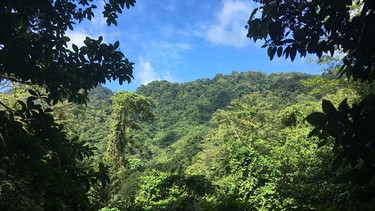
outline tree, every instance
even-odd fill
[[[125,165],[125,160],[124,158],[125,154],[125,150],[128,144],[132,143],[132,133],[135,130],[140,130],[141,128],[138,124],[141,122],[149,122],[155,120],[155,115],[151,111],[151,107],[154,102],[150,97],[145,97],[141,95],[131,92],[121,91],[114,94],[113,98],[112,113],[112,117],[111,134],[109,139],[110,143],[108,147],[109,152],[111,153],[112,157],[117,165]]]
[[[72,0],[59,0],[52,3],[46,0],[32,1],[8,1],[0,2],[1,11],[0,16],[2,22],[0,41],[1,81],[6,80],[22,83],[39,85],[46,89],[50,97],[55,101],[61,99],[61,97],[68,98],[72,101],[82,100],[81,88],[85,91],[92,89],[99,83],[104,83],[108,80],[118,80],[120,84],[126,81],[130,82],[132,75],[133,63],[126,59],[123,53],[118,50],[119,42],[109,45],[102,43],[103,38],[94,39],[87,37],[84,42],[85,45],[80,48],[73,44],[71,51],[66,43],[71,40],[65,35],[68,29],[73,30],[73,25],[86,19],[91,20],[94,16],[93,9],[98,7],[89,0],[76,2]],[[117,0],[105,5],[103,14],[107,21],[108,25],[115,24],[116,13],[121,12],[124,7],[134,6],[135,0]]]
[[[140,191],[136,198],[136,202],[142,206],[146,210],[208,210],[203,207],[205,206],[209,206],[209,204],[204,197],[213,194],[214,190],[214,186],[202,175],[185,175],[165,173],[153,170],[148,175],[141,178]]]
[[[375,63],[374,58],[375,54],[372,46],[374,46],[374,11],[375,3],[370,0],[364,0],[360,1],[354,0],[322,1],[309,1],[305,0],[293,1],[289,0],[285,1],[276,0],[272,1],[268,0],[254,0],[262,5],[252,12],[247,26],[248,30],[247,36],[255,41],[260,40],[265,40],[264,47],[268,47],[268,55],[272,61],[276,53],[278,57],[284,56],[294,61],[297,52],[302,56],[309,54],[316,54],[319,58],[325,53],[329,53],[333,56],[337,48],[345,52],[344,63],[340,72],[340,75],[346,74],[348,77],[352,77],[356,80],[371,81],[375,80]],[[260,17],[256,14],[259,10],[261,13]]]
[[[105,44],[102,37],[95,39],[87,37],[84,41],[84,46],[80,47],[72,44],[71,49],[67,46],[70,39],[66,35],[67,30],[73,30],[73,25],[86,20],[91,20],[94,16],[93,12],[97,7],[92,0],[58,0],[54,1],[42,0],[25,1],[21,0],[5,0],[0,2],[0,80],[1,84],[7,83],[31,85],[37,89],[30,88],[28,97],[16,101],[16,105],[11,105],[4,101],[0,101],[0,143],[0,209],[9,210],[60,210],[64,209],[79,210],[93,209],[87,194],[92,184],[98,182],[104,185],[109,181],[102,164],[95,168],[91,165],[84,163],[85,158],[93,154],[93,149],[76,138],[70,138],[66,135],[63,125],[56,123],[52,115],[52,108],[57,102],[65,100],[77,103],[85,103],[87,99],[87,92],[98,85],[104,83],[108,80],[117,80],[121,84],[132,79],[133,65],[119,49],[119,41],[112,44]],[[135,4],[135,0],[114,0],[105,4],[102,15],[106,18],[108,26],[112,24],[116,25],[117,14],[122,12],[125,7],[129,8]]]
[[[345,75],[350,79],[361,82],[369,87],[375,79],[375,53],[374,48],[375,26],[374,22],[375,16],[375,2],[370,0],[309,1],[305,0],[296,1],[262,0],[255,0],[261,5],[251,13],[248,23],[248,37],[254,40],[265,40],[264,47],[268,47],[268,55],[272,61],[274,56],[289,58],[293,61],[298,53],[302,56],[309,54],[316,54],[319,58],[328,53],[334,56],[338,50],[344,53],[343,63],[339,71],[339,76]],[[307,116],[307,121],[316,127],[310,134],[318,136],[322,141],[321,146],[331,141],[334,141],[334,150],[336,157],[332,165],[334,170],[351,166],[344,178],[352,182],[354,190],[350,192],[354,202],[374,202],[375,196],[375,148],[374,144],[375,136],[374,94],[372,90],[359,102],[350,107],[345,98],[336,109],[330,101],[323,99],[322,108],[323,112],[317,112]],[[261,14],[257,15],[260,10]]]
[[[217,186],[215,193],[215,200],[219,206],[225,206],[232,209],[239,208],[260,210],[297,209],[317,209],[330,208],[339,209],[341,203],[337,192],[341,191],[341,187],[333,183],[330,170],[326,165],[332,156],[324,149],[317,152],[316,147],[317,139],[309,141],[308,136],[311,126],[304,121],[304,114],[310,113],[319,102],[315,99],[301,93],[296,99],[296,103],[289,101],[281,102],[272,93],[264,94],[269,91],[263,91],[262,95],[255,92],[235,100],[224,110],[218,110],[212,117],[212,127],[207,127],[207,134],[201,144],[202,150],[193,159],[193,163],[187,168],[187,172],[194,175],[204,175]]]

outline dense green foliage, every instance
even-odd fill
[[[125,149],[128,144],[133,142],[133,137],[132,132],[135,130],[140,130],[141,128],[138,124],[143,121],[153,121],[155,117],[153,113],[150,110],[151,105],[152,107],[153,102],[151,98],[138,95],[134,93],[121,91],[121,92],[115,93],[112,99],[112,109],[111,118],[112,122],[111,129],[111,134],[109,138],[109,146],[108,148],[111,153],[112,158],[115,162],[116,165],[125,165],[125,160],[124,156],[125,152]]]
[[[111,183],[104,189],[99,188],[92,191],[95,196],[94,202],[104,209],[133,210],[214,210],[235,209],[239,210],[252,209],[266,210],[279,209],[345,209],[354,205],[344,193],[349,189],[349,184],[337,183],[336,174],[327,163],[333,162],[334,156],[329,146],[321,146],[319,139],[307,137],[314,128],[304,120],[306,116],[315,111],[320,111],[319,101],[323,98],[331,98],[335,104],[339,104],[341,97],[356,99],[360,98],[360,93],[346,81],[333,79],[331,75],[321,76],[311,76],[299,73],[266,74],[259,72],[248,72],[240,73],[233,71],[231,75],[224,76],[219,74],[214,78],[180,84],[163,81],[155,81],[145,86],[139,87],[136,93],[119,92],[114,95],[108,90],[102,87],[95,89],[89,95],[93,97],[86,107],[76,105],[66,106],[70,113],[80,112],[87,115],[77,115],[74,120],[65,122],[71,128],[81,128],[81,122],[94,121],[97,139],[90,142],[100,150],[93,158],[94,162],[104,162],[108,164]],[[121,154],[124,164],[119,166],[112,160],[117,156],[110,151],[117,130],[114,126],[120,122],[115,117],[118,110],[134,103],[149,102],[152,97],[154,105],[146,103],[151,116],[155,115],[154,122],[140,121],[134,115],[133,120],[137,126],[127,132],[122,144]],[[336,85],[335,91],[322,91],[321,80]],[[74,131],[84,138],[91,130]],[[106,112],[109,105],[103,102],[113,103],[111,112]],[[100,119],[93,119],[94,113],[102,115]],[[125,109],[121,114],[130,114],[131,110]],[[132,98],[120,103],[114,102],[128,98]],[[108,129],[99,131],[101,127]],[[110,130],[107,125],[112,125]]]
[[[67,137],[79,136],[81,140],[98,149],[94,155],[83,163],[97,164],[104,163],[101,168],[109,172],[110,183],[104,188],[91,184],[89,202],[105,209],[131,210],[217,210],[234,209],[238,210],[253,209],[265,210],[276,209],[346,209],[354,204],[345,193],[349,187],[348,183],[336,183],[336,174],[327,163],[333,162],[334,155],[328,146],[321,146],[319,139],[308,137],[313,128],[305,120],[306,116],[315,111],[320,111],[319,101],[323,98],[330,98],[337,106],[343,96],[352,99],[349,103],[358,102],[363,91],[356,90],[356,85],[346,81],[334,79],[328,74],[324,76],[311,76],[299,73],[266,74],[259,72],[248,72],[240,73],[233,71],[231,75],[218,75],[214,78],[180,84],[163,81],[156,81],[144,86],[139,87],[136,93],[125,92],[113,93],[109,90],[100,86],[89,92],[90,101],[87,106],[77,105],[66,102],[55,106],[54,115],[58,123],[64,123]],[[330,83],[334,90],[321,86],[322,81]],[[107,177],[104,173],[101,178],[107,184]]]
[[[104,188],[94,184],[90,188],[88,202],[105,210],[239,210],[254,209],[263,210],[286,209],[330,209],[337,210],[352,207],[364,208],[371,205],[360,205],[344,193],[349,190],[359,191],[350,187],[349,183],[338,183],[335,178],[347,170],[334,172],[328,164],[335,160],[329,145],[323,147],[318,138],[309,138],[309,134],[314,128],[304,120],[309,113],[321,111],[319,103],[322,98],[330,98],[335,105],[339,105],[341,98],[350,98],[349,104],[358,102],[364,91],[347,81],[334,79],[329,73],[322,76],[311,76],[300,73],[282,73],[269,75],[259,72],[247,72],[239,73],[234,71],[228,76],[218,74],[214,79],[204,79],[181,84],[164,81],[155,81],[145,86],[139,87],[136,93],[124,92],[113,93],[109,90],[100,86],[92,90],[88,95],[90,102],[85,106],[68,103],[57,104],[53,113],[57,122],[65,124],[66,137],[78,136],[80,140],[97,149],[91,158],[86,158],[83,164],[100,165],[103,172],[107,171],[109,175],[96,173],[98,179],[107,184]],[[320,85],[330,84],[331,89]],[[21,98],[24,94],[13,95]],[[20,93],[26,89],[18,89]]]
[[[72,101],[82,101],[84,96],[80,89],[86,91],[91,89],[99,83],[103,83],[107,80],[119,80],[120,84],[131,80],[133,64],[126,59],[124,55],[119,49],[119,43],[109,44],[102,43],[103,38],[94,39],[87,37],[84,42],[85,45],[80,48],[73,44],[70,50],[67,43],[71,39],[65,35],[67,30],[73,30],[73,25],[86,19],[91,20],[94,14],[93,10],[98,7],[89,0],[76,2],[72,0],[60,0],[52,2],[47,0],[39,1],[7,0],[0,3],[1,13],[0,12],[1,28],[0,39],[1,81],[8,80],[15,82],[38,85],[47,90],[49,97],[56,101],[62,98],[67,98]],[[128,7],[134,4],[135,0],[117,0],[106,4],[103,13],[109,23],[113,23],[113,17],[124,8],[124,3]]]
[[[338,76],[344,76],[362,85],[356,90],[366,89],[360,101],[350,105],[344,97],[336,108],[330,100],[323,100],[322,105],[323,112],[316,112],[308,116],[307,121],[315,126],[310,135],[319,137],[322,146],[333,142],[333,150],[336,156],[332,164],[333,170],[342,170],[347,173],[340,175],[343,183],[351,183],[353,190],[348,190],[351,199],[357,203],[368,203],[374,206],[375,202],[375,146],[374,142],[375,132],[375,103],[374,83],[375,77],[375,52],[373,48],[375,33],[375,2],[371,0],[306,1],[283,1],[255,0],[260,6],[253,11],[248,22],[248,37],[254,40],[265,40],[263,47],[268,47],[268,56],[272,60],[275,56],[289,58],[293,61],[297,53],[303,56],[314,54],[320,58],[325,54],[334,55],[340,53],[344,56],[338,70]]]
[[[0,84],[2,89],[8,85],[12,85],[13,93],[9,95],[1,94],[0,105],[0,210],[94,210],[94,204],[90,202],[89,191],[95,185],[106,185],[108,181],[106,169],[103,163],[92,163],[87,160],[93,155],[94,148],[84,141],[80,141],[73,130],[79,129],[74,126],[71,131],[62,124],[73,119],[68,115],[77,115],[69,112],[62,113],[57,110],[53,113],[54,105],[58,109],[57,103],[66,101],[83,104],[87,101],[87,92],[97,86],[111,80],[117,80],[120,84],[131,81],[133,70],[133,65],[119,49],[119,41],[112,44],[105,44],[102,37],[95,39],[87,37],[84,41],[84,46],[68,45],[70,38],[66,36],[67,30],[73,30],[73,25],[84,20],[91,20],[97,7],[92,0],[58,0],[54,1],[46,0],[1,0],[0,6]],[[108,24],[116,24],[116,16],[126,7],[134,6],[135,0],[116,0],[106,3],[102,13]],[[57,119],[52,115],[60,115],[61,119]],[[27,93],[21,90],[28,89]]]
[[[83,47],[73,45],[68,49],[65,33],[76,21],[91,20],[96,5],[89,0],[26,1],[0,1],[1,32],[0,37],[0,86],[11,84],[12,89],[0,94],[0,210],[287,210],[371,210],[375,209],[374,94],[374,54],[372,49],[374,33],[374,2],[369,0],[355,1],[257,1],[260,7],[253,12],[248,23],[248,38],[264,40],[271,60],[275,55],[293,59],[298,55],[315,54],[323,61],[334,61],[334,66],[321,76],[312,76],[300,73],[281,73],[268,75],[260,72],[234,72],[226,76],[218,74],[214,78],[179,84],[166,81],[156,81],[138,88],[135,93],[122,91],[115,94],[99,85],[108,80],[131,81],[133,66],[118,49],[120,43],[104,44],[102,36],[97,39],[86,38]],[[135,4],[134,0],[112,0],[105,4],[103,13],[108,25],[116,24],[117,13]],[[344,53],[343,64],[323,54],[330,52],[332,56],[337,48]],[[348,76],[348,80],[333,77],[334,73]]]
[[[371,0],[347,0],[325,1],[312,1],[302,0],[298,1],[286,0],[287,1],[254,0],[262,5],[253,11],[248,22],[248,37],[254,40],[265,40],[264,47],[268,47],[268,54],[271,60],[275,56],[289,58],[293,61],[298,52],[302,56],[309,54],[316,54],[319,58],[325,53],[330,53],[332,57],[337,49],[342,50],[345,54],[343,61],[343,65],[340,71],[340,75],[346,75],[355,79],[353,80],[371,81],[375,80],[374,50],[372,48],[374,45],[374,25],[375,11],[374,13],[375,3]]]

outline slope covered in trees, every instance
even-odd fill
[[[320,143],[317,139],[308,137],[312,127],[305,121],[305,117],[314,111],[320,111],[319,102],[323,97],[333,99],[334,96],[346,97],[355,100],[359,95],[354,87],[346,81],[333,79],[329,74],[324,76],[312,76],[300,73],[289,73],[267,74],[259,72],[247,72],[239,73],[234,71],[229,75],[217,75],[212,79],[205,79],[180,84],[166,81],[155,81],[145,86],[139,87],[135,93],[123,92],[124,97],[138,103],[142,99],[150,98],[149,110],[156,118],[152,121],[143,122],[135,116],[131,117],[138,127],[128,127],[121,151],[124,162],[120,165],[113,161],[114,155],[110,145],[115,139],[116,128],[110,129],[117,122],[112,113],[114,108],[111,101],[115,96],[107,88],[99,87],[90,93],[91,100],[86,107],[67,105],[59,111],[77,115],[66,118],[66,123],[72,130],[72,134],[78,134],[82,140],[90,141],[99,151],[93,158],[93,162],[104,162],[108,168],[111,183],[104,189],[94,189],[95,203],[100,207],[124,210],[188,210],[253,209],[267,210],[272,209],[321,209],[325,208],[340,209],[349,207],[348,198],[344,193],[348,190],[347,185],[337,183],[328,163],[332,162],[333,156],[328,147],[317,148]],[[324,90],[320,81],[332,82],[331,90]],[[126,108],[125,101],[117,106]]]
[[[5,0],[0,2],[1,15],[0,52],[0,82],[2,87],[11,84],[12,90],[0,94],[0,210],[253,210],[373,210],[375,206],[374,99],[374,0],[335,1],[279,1],[257,0],[258,6],[252,13],[248,22],[248,37],[257,40],[264,40],[271,61],[275,55],[293,60],[298,55],[316,54],[320,59],[339,53],[345,55],[338,68],[328,71],[348,78],[335,79],[294,73],[267,75],[259,72],[233,73],[228,76],[218,75],[214,78],[181,84],[159,81],[139,88],[136,93],[124,92],[112,93],[99,85],[109,80],[129,83],[133,76],[133,65],[119,49],[119,42],[104,44],[102,36],[95,39],[86,37],[82,47],[68,45],[70,38],[65,35],[68,29],[73,30],[74,23],[92,19],[97,1],[39,1]],[[114,0],[105,3],[102,13],[108,25],[117,25],[117,14],[134,5],[135,0]],[[88,94],[92,100],[88,103]]]
[[[153,82],[138,89],[137,93],[152,97],[157,102],[154,111],[158,119],[152,124],[143,128],[151,128],[147,136],[138,141],[141,145],[142,152],[138,156],[142,161],[144,172],[147,176],[142,176],[140,188],[135,202],[149,209],[227,209],[232,208],[245,209],[279,209],[304,208],[308,209],[326,207],[339,208],[342,204],[339,194],[345,191],[343,186],[334,184],[332,173],[326,163],[333,158],[326,149],[317,150],[318,140],[307,138],[311,128],[304,119],[311,112],[319,109],[319,101],[322,96],[308,93],[313,89],[302,85],[301,81],[309,79],[311,83],[319,78],[299,73],[267,74],[257,72],[233,73],[227,76],[218,75],[214,78],[181,84],[159,81]],[[174,183],[169,180],[177,175],[183,178],[194,176],[204,176],[202,182],[215,190],[191,198],[191,191],[194,191],[194,184],[181,184],[179,179]],[[332,195],[338,196],[333,201]],[[159,195],[154,192],[163,191]],[[147,172],[152,169],[151,175]]]
[[[217,75],[212,79],[205,79],[180,84],[166,81],[154,81],[147,85],[139,87],[135,93],[127,92],[112,93],[109,89],[99,86],[91,91],[87,97],[91,100],[85,105],[76,105],[66,102],[55,104],[53,113],[56,122],[64,124],[67,137],[76,137],[94,150],[94,156],[83,161],[83,165],[87,163],[99,165],[104,170],[108,172],[108,183],[105,188],[94,186],[89,190],[91,203],[98,208],[120,210],[187,210],[258,209],[262,210],[279,209],[344,209],[350,206],[363,206],[352,201],[344,193],[350,189],[348,184],[336,183],[335,174],[327,163],[331,163],[334,157],[328,147],[321,147],[319,140],[308,136],[313,128],[304,118],[314,111],[320,111],[320,102],[322,98],[329,98],[337,105],[342,97],[348,97],[351,103],[357,101],[365,90],[358,89],[357,85],[344,80],[332,79],[331,75],[313,76],[300,73],[287,73],[267,74],[259,72],[245,72],[239,73],[234,71],[229,75]],[[1,99],[9,100],[17,95],[21,100],[25,89],[19,88],[17,92],[3,94]],[[128,114],[118,119],[116,115]],[[321,85],[331,84],[329,88]]]
[[[373,48],[375,32],[374,28],[375,10],[375,2],[370,0],[307,1],[280,1],[254,0],[260,5],[251,12],[247,27],[248,31],[247,36],[255,41],[260,40],[264,41],[263,47],[268,47],[267,52],[271,61],[275,56],[289,58],[293,61],[298,53],[302,58],[308,54],[316,55],[320,59],[324,59],[329,53],[331,57],[341,54],[343,56],[336,70],[338,77],[344,77],[358,85],[356,90],[365,89],[360,99],[352,104],[348,103],[347,98],[341,98],[341,102],[335,107],[330,99],[322,101],[322,112],[314,112],[307,117],[307,121],[315,126],[309,135],[318,137],[321,141],[321,145],[334,144],[332,150],[336,156],[331,165],[338,174],[337,178],[341,178],[341,183],[349,183],[354,190],[348,191],[351,199],[357,203],[374,204],[375,192],[375,148],[374,141],[375,133],[374,116],[375,104],[374,84],[375,76],[375,52]]]

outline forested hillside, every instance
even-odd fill
[[[97,209],[110,210],[227,210],[330,209],[339,210],[354,206],[364,208],[372,206],[349,200],[351,196],[344,194],[358,189],[334,178],[341,172],[334,172],[329,164],[333,162],[334,155],[330,149],[331,145],[325,146],[317,139],[308,134],[314,129],[306,120],[309,114],[321,110],[320,100],[328,98],[337,106],[343,98],[348,98],[350,104],[358,101],[364,93],[371,92],[371,88],[343,80],[335,79],[331,73],[313,76],[300,73],[286,73],[268,74],[250,71],[239,73],[234,71],[229,75],[218,74],[213,78],[184,83],[177,83],[165,81],[155,81],[139,87],[135,93],[122,91],[114,93],[101,85],[89,92],[87,105],[76,105],[66,101],[56,104],[53,113],[56,123],[65,125],[64,130],[68,138],[75,140],[94,150],[93,156],[85,158],[80,162],[82,166],[90,165],[99,166],[98,171],[107,173],[99,177],[105,187],[95,186],[89,189],[90,201]],[[13,90],[3,93],[0,98],[9,105],[28,97],[27,87],[14,86]],[[23,209],[32,204],[27,197],[19,195],[19,200],[24,200],[25,204],[13,204],[3,201],[1,206]],[[5,191],[3,200],[11,197]],[[3,184],[2,189],[11,188]]]
[[[110,0],[102,3],[90,0],[65,0],[47,1],[1,0],[0,5],[0,147],[0,210],[195,210],[375,210],[375,64],[374,37],[375,1],[367,0],[305,1],[278,1],[256,0],[246,25],[247,37],[255,42],[262,41],[270,60],[277,56],[294,61],[296,57],[317,56],[319,63],[331,65],[320,75],[308,75],[300,73],[267,74],[259,72],[233,72],[229,75],[218,74],[213,78],[183,83],[156,81],[140,87],[134,92],[121,91],[114,93],[102,86],[108,81],[122,83],[133,81],[133,64],[121,51],[119,41],[107,44],[100,35],[94,38],[86,37],[80,47],[70,42],[69,33],[75,29],[75,25],[90,21],[99,13],[107,26],[118,25],[118,15],[135,6],[136,0]]]
[[[96,188],[91,190],[94,202],[104,209],[133,210],[197,210],[258,209],[262,210],[287,209],[340,209],[348,207],[347,196],[343,195],[348,187],[335,181],[330,165],[334,156],[326,146],[318,149],[319,140],[308,136],[313,127],[304,119],[312,112],[320,110],[320,102],[322,98],[336,96],[340,99],[346,96],[355,101],[357,95],[353,84],[335,79],[328,74],[321,76],[313,76],[300,73],[289,73],[267,74],[259,72],[245,72],[239,73],[234,71],[229,75],[218,74],[212,79],[205,79],[184,83],[176,83],[165,81],[155,81],[139,87],[135,93],[121,91],[115,94],[106,88],[100,86],[89,93],[90,102],[86,105],[59,104],[55,111],[57,121],[64,123],[70,136],[78,135],[79,140],[88,142],[91,147],[97,148],[97,154],[86,162],[104,163],[109,171],[110,182],[104,189]],[[118,107],[125,110],[124,133],[116,126],[121,121],[113,114]],[[141,105],[141,102],[148,102],[143,111],[131,112],[135,104]],[[151,116],[147,121],[139,115],[146,110]],[[333,84],[329,90],[321,85],[322,81]],[[116,141],[116,137],[124,137],[122,142]]]

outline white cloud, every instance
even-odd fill
[[[164,79],[162,80],[166,80],[172,82],[176,82],[177,81],[173,75],[170,71],[165,71],[163,74],[162,78]]]
[[[156,80],[160,80],[160,78],[153,67],[152,67],[150,62],[148,61],[144,61],[142,57],[140,57],[139,60],[140,60],[139,67],[139,72],[138,70],[135,74],[135,79],[140,81],[140,84],[144,84],[145,85],[152,81]]]
[[[92,25],[100,26],[101,31],[105,26],[107,26],[106,20],[103,16],[102,12],[104,9],[105,5],[105,1],[96,1],[95,4],[97,5],[97,9],[94,10],[94,16],[92,20],[90,21],[94,24]]]
[[[68,47],[71,48],[71,45],[74,44],[78,46],[78,47],[82,47],[84,45],[84,41],[87,36],[93,39],[98,39],[100,35],[101,36],[103,37],[103,43],[107,43],[108,34],[100,32],[101,31],[95,32],[94,32],[88,28],[91,28],[87,26],[82,26],[82,27],[75,29],[72,31],[70,31],[70,30],[66,32],[66,37],[67,35],[70,39],[70,42],[68,42]]]
[[[69,31],[68,30],[67,35],[70,39],[70,43],[69,41],[68,45],[70,48],[72,44],[74,44],[80,47],[84,45],[83,41],[85,40],[86,36],[90,36],[88,34],[83,31]]]
[[[139,57],[139,68],[136,69],[135,74],[135,80],[140,84],[146,85],[151,82],[157,80],[177,81],[170,71],[165,71],[157,72],[150,62],[147,59],[146,61],[141,57]]]
[[[215,15],[217,23],[210,27],[206,33],[206,39],[210,42],[214,44],[231,46],[239,48],[247,46],[249,42],[249,38],[246,38],[247,31],[244,27],[252,10],[252,5],[249,1],[229,0],[223,0],[223,6],[219,12]]]
[[[69,47],[74,43],[78,46],[83,46],[84,44],[83,42],[87,36],[91,38],[96,39],[100,36],[104,37],[103,38],[103,42],[107,42],[108,41],[110,42],[114,40],[114,36],[118,35],[113,33],[108,33],[108,27],[106,21],[107,20],[103,17],[102,10],[104,7],[104,1],[95,1],[95,3],[98,7],[99,8],[93,10],[94,14],[94,17],[90,20],[92,21],[86,20],[80,23],[77,20],[75,25],[73,25],[73,31],[67,30],[66,34],[71,40],[69,44],[68,43]]]

